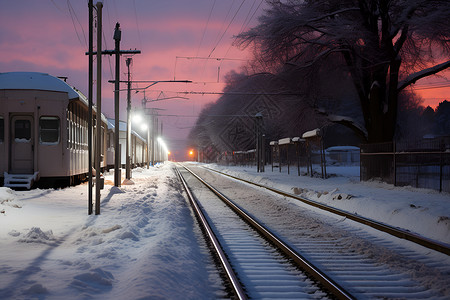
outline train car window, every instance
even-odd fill
[[[74,109],[75,112],[74,117],[74,129],[75,133],[74,137],[75,145],[75,149],[78,150],[79,148],[80,139],[79,134],[79,106],[76,102]]]
[[[71,141],[72,136],[71,133],[71,126],[72,128],[71,121],[71,116],[70,105],[69,103],[69,108],[67,112],[67,125],[68,123],[67,130],[67,148],[70,149],[71,149],[72,146]]]
[[[14,123],[15,141],[18,142],[27,142],[31,140],[31,122],[28,120],[16,120]]]
[[[104,144],[105,134],[104,136],[105,132],[105,127],[103,126],[101,126],[101,151],[102,155],[105,151],[105,142]]]
[[[58,144],[60,139],[60,121],[58,117],[41,117],[39,121],[40,137],[40,143],[43,144]]]
[[[3,143],[4,141],[4,121],[3,117],[0,117],[0,143]]]

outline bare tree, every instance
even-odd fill
[[[269,73],[261,73],[248,76],[231,71],[227,76],[227,85],[224,89],[224,95],[219,98],[216,103],[212,104],[203,110],[189,136],[191,142],[201,148],[212,146],[219,152],[249,150],[255,148],[255,116],[260,113],[263,117],[263,130],[268,141],[275,140],[289,136],[297,136],[308,130],[323,126],[324,119],[316,115],[313,109],[303,99],[303,95],[292,89],[285,79],[291,74],[284,74],[280,76]]]
[[[365,124],[361,126],[345,118],[331,118],[335,122],[343,124],[361,134],[361,127],[368,142],[391,141],[394,136],[397,119],[399,93],[419,79],[436,74],[450,67],[449,55],[450,51],[450,2],[446,0],[328,0],[268,0],[269,8],[260,19],[260,24],[239,36],[238,43],[244,47],[252,46],[257,50],[259,60],[269,61],[273,64],[290,64],[303,69],[314,68],[326,59],[334,56],[348,71],[358,96]]]

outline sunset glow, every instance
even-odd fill
[[[250,56],[248,51],[243,51],[232,45],[236,34],[257,24],[257,17],[262,14],[264,5],[259,6],[252,1],[239,8],[239,3],[228,1],[195,1],[105,1],[103,3],[103,49],[114,49],[113,33],[116,22],[120,23],[122,34],[121,49],[139,49],[143,54],[133,55],[130,69],[132,80],[189,80],[193,83],[159,83],[145,90],[134,91],[131,96],[132,107],[141,109],[144,101],[145,107],[158,109],[158,121],[163,124],[166,142],[178,159],[186,158],[186,139],[200,112],[207,104],[217,100],[220,95],[212,95],[207,92],[221,92],[224,86],[224,76],[232,70],[238,71]],[[0,72],[33,71],[68,77],[67,82],[87,95],[88,87],[88,60],[85,54],[88,48],[88,1],[27,1],[0,1],[0,8]],[[114,78],[114,56],[103,56],[102,81],[102,110],[109,118],[114,116],[113,85],[107,81]],[[449,98],[449,86],[429,89],[428,82],[418,82],[416,91],[424,100],[423,104],[434,108],[442,101]],[[120,118],[126,120],[126,87],[124,83],[121,87]],[[121,80],[127,79],[126,57],[122,57],[120,66]],[[149,84],[133,83],[133,89],[143,88]],[[443,77],[432,80],[445,81],[449,73],[444,71]],[[163,97],[171,100],[159,101]],[[186,94],[190,92],[206,94]]]
[[[149,102],[158,98],[178,96],[176,92],[200,91],[221,91],[223,87],[223,76],[232,69],[238,70],[242,61],[227,60],[219,61],[215,60],[185,59],[176,57],[219,57],[231,59],[245,59],[247,54],[232,46],[233,36],[239,33],[244,24],[248,23],[248,15],[255,13],[251,24],[256,24],[256,16],[262,11],[251,4],[244,5],[238,10],[239,5],[226,2],[216,3],[213,10],[211,1],[166,1],[157,3],[145,1],[103,1],[103,49],[114,49],[113,35],[115,23],[120,22],[122,34],[121,49],[139,49],[143,53],[132,57],[131,72],[132,80],[191,80],[193,84],[182,84],[158,83],[144,92],[132,93],[132,107],[142,108],[142,100],[147,98],[146,108],[160,108],[158,120],[164,125],[164,135],[168,145],[173,149],[173,155],[181,159],[186,155],[184,151],[187,136],[203,106],[217,99],[218,95],[190,95],[185,99],[173,99],[165,101]],[[88,6],[86,1],[35,1],[29,0],[20,2],[2,1],[0,5],[1,26],[0,31],[0,72],[33,71],[68,77],[67,82],[80,90],[87,95],[88,75],[88,60],[85,54],[88,49]],[[113,86],[108,80],[114,79],[114,56],[103,56],[102,87],[102,111],[109,117],[114,117]],[[120,115],[121,120],[126,120],[126,92],[121,92]],[[121,57],[121,80],[127,80],[125,57]],[[229,10],[237,14],[231,23],[232,15],[225,13]],[[146,85],[135,83],[132,88],[142,88]],[[127,87],[123,83],[122,90]]]

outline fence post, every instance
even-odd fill
[[[396,143],[397,142],[393,141],[393,157],[394,173],[394,186],[397,186],[397,175],[396,177],[397,172],[396,157]]]
[[[363,152],[362,148],[364,147],[361,145],[360,146],[360,181],[362,181],[362,157],[361,153]]]
[[[282,163],[281,158],[281,154],[282,148],[278,143],[278,153],[279,165],[278,163],[279,169],[280,174],[281,172],[281,161]]]
[[[440,183],[439,192],[442,192],[443,174],[443,160],[444,146],[444,142],[442,139],[440,142]]]
[[[298,176],[300,176],[300,165],[299,150],[299,146],[300,142],[299,140],[296,144],[296,154],[297,162]]]
[[[286,147],[286,154],[288,169],[288,174],[290,174],[290,166],[289,151],[289,144],[287,144]]]

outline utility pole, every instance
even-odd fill
[[[131,81],[129,66],[131,62],[132,58],[127,58],[126,62],[128,69],[128,81],[119,81],[117,75],[115,80],[109,80],[110,83],[115,83],[116,85],[121,82],[127,83],[127,122],[126,165],[126,178],[129,179],[131,178],[131,158],[130,154],[131,150],[130,148],[131,136],[131,124],[130,120],[131,104],[131,85],[133,82],[137,83],[148,82],[151,84],[146,87],[137,90],[144,90],[158,83],[171,83],[175,82],[180,83],[190,83],[193,81],[185,80],[158,80],[154,81],[150,80],[140,81]],[[152,128],[151,149],[151,162],[154,166],[155,158],[155,147],[154,143],[155,135],[155,129],[158,130],[155,126],[158,126],[158,122],[157,118],[152,117],[150,123]],[[138,50],[116,50],[121,54],[138,54],[142,52]],[[101,53],[104,54],[115,54],[110,50],[106,50]],[[144,93],[144,98],[142,104],[144,111],[145,109],[145,104],[147,101]],[[119,92],[119,88],[115,87],[115,91]],[[118,135],[116,135],[117,142],[118,144]],[[154,124],[155,118],[156,120],[156,125]],[[149,133],[148,139],[150,139],[150,135]],[[118,120],[117,116],[115,120]],[[118,125],[115,127],[118,128]]]
[[[147,125],[148,123],[147,132],[147,169],[149,169],[150,163],[150,136],[151,136],[150,132],[151,128],[151,124],[150,120],[147,119]]]
[[[90,216],[93,212],[93,197],[92,188],[93,184],[92,177],[93,173],[92,172],[92,114],[93,82],[93,0],[89,0],[88,8],[89,12],[89,50],[88,48],[89,56],[89,67],[88,74],[89,80],[88,89],[88,213]]]
[[[116,23],[114,34],[115,46],[115,80],[114,99],[115,107],[114,105],[115,117],[115,134],[114,147],[115,151],[114,168],[114,185],[117,187],[121,185],[120,162],[120,157],[119,130],[120,125],[119,114],[119,98],[120,100],[119,91],[120,87],[119,83],[120,77],[120,47],[121,35],[120,24]]]
[[[255,115],[256,121],[255,120],[256,141],[256,152],[257,172],[264,172],[265,157],[264,156],[264,142],[263,144],[264,139],[264,135],[262,131],[263,122],[263,116],[260,112]]]
[[[116,55],[115,64],[115,80],[110,80],[109,82],[115,83],[114,97],[115,99],[115,141],[114,145],[115,149],[115,164],[114,168],[115,170],[114,181],[115,186],[120,186],[120,180],[121,182],[120,173],[120,155],[119,132],[120,132],[119,125],[119,94],[120,90],[119,83],[121,82],[119,77],[120,75],[120,55],[125,54],[139,54],[142,52],[139,50],[120,50],[120,43],[121,37],[120,24],[116,22],[115,33],[114,31],[115,49],[113,50],[105,50],[101,51],[101,55]],[[90,52],[93,54],[98,55],[96,51],[95,52],[89,51],[85,53],[90,56]]]
[[[150,163],[150,154],[151,148],[150,143],[151,137],[151,133],[150,131],[152,127],[151,122],[151,116],[148,117],[150,118],[145,118],[145,119],[147,123],[147,149],[146,153],[147,165],[147,169],[149,169]],[[142,110],[144,113],[145,115],[146,106],[147,98],[146,100],[145,89],[144,91],[144,97],[142,100]]]
[[[153,124],[153,129],[152,148],[152,164],[154,167],[155,163],[155,160],[157,160],[156,149],[155,144],[155,140],[158,134],[158,123],[157,112],[155,111],[156,112],[152,114]]]
[[[127,133],[126,144],[126,177],[127,179],[131,179],[131,164],[130,160],[131,160],[130,154],[131,138],[131,121],[130,117],[131,111],[131,85],[130,70],[130,66],[132,59],[127,57],[126,62],[126,63],[128,70],[127,92],[127,130],[126,135]]]
[[[97,2],[96,7],[97,5],[97,99],[96,124],[97,128],[96,133],[96,158],[95,162],[96,168],[96,190],[95,213],[96,215],[100,214],[100,179],[101,171],[100,167],[101,147],[102,143],[101,142],[101,120],[102,122],[101,113],[101,83],[102,63],[101,59],[102,35],[102,9],[103,5],[102,2]]]
[[[161,140],[158,141],[159,147],[159,152],[160,158],[160,162],[164,162],[165,161],[163,153],[163,149],[162,145]],[[160,131],[159,136],[161,139],[163,135],[163,124],[162,119],[160,123],[161,127]]]

